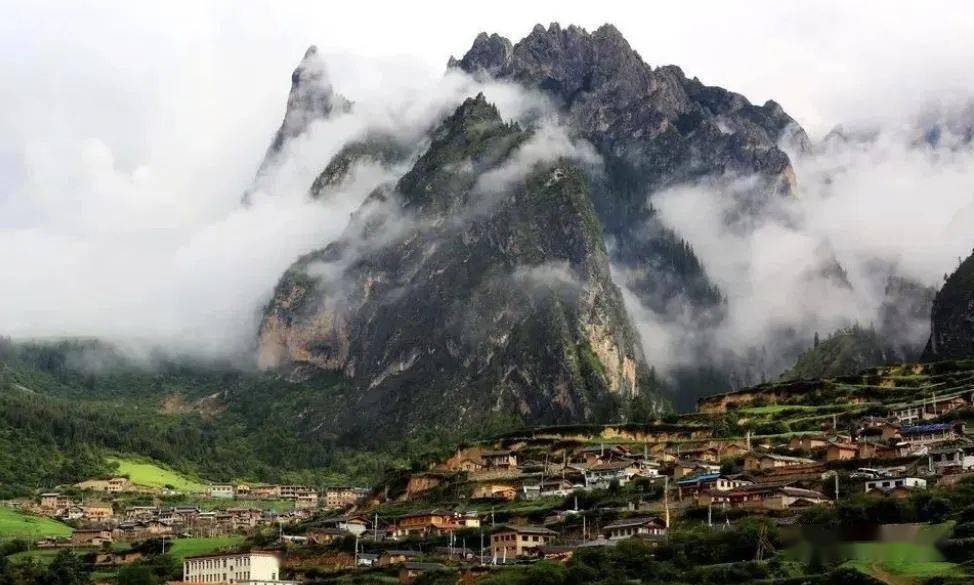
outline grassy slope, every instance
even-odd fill
[[[52,519],[31,515],[9,508],[0,507],[0,539],[16,538],[21,537],[39,538],[52,536],[59,537],[65,537],[70,536],[72,529],[68,526]]]
[[[228,537],[198,538],[190,538],[167,541],[167,552],[176,558],[181,560],[188,556],[207,554],[218,552],[224,549],[236,547],[243,542],[243,538],[239,536],[230,536]]]
[[[963,571],[958,564],[947,561],[933,544],[937,538],[950,530],[949,523],[924,527],[916,542],[893,541],[885,542],[852,542],[847,548],[847,553],[851,558],[848,564],[862,571],[879,577],[885,574],[920,580],[938,576],[963,575]]]
[[[177,490],[185,492],[202,492],[206,490],[206,485],[187,476],[147,461],[120,457],[109,457],[108,462],[117,464],[118,473],[127,477],[135,484],[148,487],[159,488],[170,486]]]

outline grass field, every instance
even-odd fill
[[[39,539],[45,537],[69,537],[72,531],[69,526],[52,519],[27,514],[15,509],[0,507],[0,539],[19,538]]]
[[[933,544],[936,535],[948,529],[947,525],[927,526],[915,541],[861,542],[850,543],[846,549],[847,554],[850,558],[847,564],[860,570],[886,580],[891,576],[902,578],[902,582],[919,582],[932,577],[965,574],[957,564],[946,561]]]
[[[188,492],[202,492],[206,489],[205,485],[186,476],[148,461],[117,457],[112,457],[107,460],[118,465],[118,474],[126,476],[135,484],[147,487],[158,488],[169,486],[179,491]]]
[[[167,552],[171,554],[176,558],[181,560],[188,556],[207,554],[214,553],[226,548],[234,547],[243,542],[243,538],[239,536],[231,536],[227,537],[199,538],[189,538],[167,541]]]

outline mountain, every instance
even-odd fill
[[[532,139],[533,132],[503,121],[494,107],[481,95],[467,100],[435,130],[430,147],[393,189],[374,192],[340,240],[299,260],[280,281],[260,331],[260,361],[264,367],[298,362],[344,373],[362,391],[336,425],[351,432],[369,429],[373,436],[389,429],[411,432],[429,423],[460,427],[498,416],[533,422],[562,422],[611,418],[618,412],[617,404],[638,396],[647,373],[638,340],[610,274],[608,256],[583,172],[567,159],[525,167],[517,178],[507,176],[518,162],[519,148]],[[509,177],[501,188],[488,187],[491,177]]]
[[[727,190],[742,217],[760,213],[770,199],[794,195],[795,180],[789,157],[779,144],[800,150],[808,145],[804,131],[774,102],[753,106],[743,96],[687,78],[676,66],[654,68],[645,63],[614,27],[606,25],[593,32],[555,25],[536,28],[517,45],[497,35],[480,34],[464,57],[448,64],[472,75],[507,80],[546,94],[559,106],[559,123],[573,140],[591,145],[602,162],[598,169],[573,158],[527,164],[518,149],[544,129],[506,124],[482,96],[469,99],[428,135],[429,147],[398,182],[378,188],[355,215],[341,239],[298,260],[279,281],[259,331],[259,361],[262,367],[289,369],[298,378],[309,368],[343,372],[357,390],[345,409],[327,423],[368,438],[379,432],[410,434],[425,426],[459,426],[504,421],[511,425],[625,418],[638,402],[641,414],[659,409],[665,403],[627,311],[620,286],[630,290],[639,303],[662,315],[681,305],[701,329],[718,324],[723,315],[723,295],[706,274],[691,245],[657,221],[650,194],[691,181],[731,182],[740,176],[750,179]],[[391,137],[373,136],[345,147],[324,168],[311,190],[312,197],[339,181],[356,161],[403,162],[409,150]],[[679,379],[711,381],[723,375],[710,369],[705,376],[684,375]]]
[[[740,95],[687,78],[677,66],[651,68],[613,26],[606,24],[590,34],[580,27],[552,24],[546,29],[540,25],[516,45],[498,35],[479,34],[468,53],[448,64],[472,74],[509,80],[546,93],[561,105],[566,124],[594,145],[607,164],[604,179],[593,182],[593,200],[612,250],[612,261],[620,270],[624,285],[634,291],[647,306],[662,313],[673,300],[684,300],[707,317],[723,299],[691,252],[677,236],[656,222],[649,195],[676,184],[736,176],[757,177],[754,185],[732,195],[740,199],[742,211],[758,211],[767,198],[793,195],[796,179],[788,156],[778,145],[785,142],[797,150],[806,149],[809,140],[798,124],[773,100],[757,107]]]
[[[257,171],[255,185],[277,161],[287,142],[303,134],[315,121],[327,118],[334,113],[341,113],[349,110],[352,104],[344,97],[334,91],[329,79],[326,66],[318,51],[317,47],[312,45],[293,72],[291,78],[291,87],[283,120],[272,141]],[[244,203],[249,200],[250,192],[244,194]]]
[[[962,262],[955,272],[948,277],[943,286],[934,299],[931,320],[930,338],[923,354],[923,361],[936,361],[974,357],[974,254]]]

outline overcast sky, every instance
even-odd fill
[[[309,44],[317,44],[326,59],[337,90],[356,101],[414,90],[437,82],[450,55],[461,56],[479,31],[498,32],[517,42],[537,23],[577,24],[591,30],[606,22],[614,23],[651,66],[678,64],[688,76],[736,91],[759,103],[774,98],[814,136],[821,136],[837,124],[898,124],[928,104],[974,96],[974,5],[960,2],[633,2],[629,1],[353,2],[49,2],[41,0],[6,0],[0,27],[0,262],[6,281],[0,290],[0,333],[103,332],[114,314],[121,322],[136,312],[158,312],[162,321],[178,319],[181,305],[200,305],[198,317],[208,317],[230,294],[246,288],[232,277],[270,253],[257,287],[236,303],[226,300],[228,315],[273,284],[273,275],[308,246],[320,219],[298,206],[273,216],[263,239],[294,237],[289,245],[254,245],[255,226],[267,226],[267,218],[238,214],[240,193],[246,188],[282,116],[292,70]],[[214,265],[220,286],[215,301],[200,301],[211,293]],[[147,283],[143,289],[125,289],[132,281]]]

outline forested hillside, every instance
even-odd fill
[[[421,436],[375,454],[338,441],[333,429],[320,423],[328,406],[341,401],[346,387],[339,376],[323,374],[295,383],[275,374],[247,373],[215,365],[178,366],[162,362],[150,368],[127,360],[110,348],[91,342],[64,342],[45,344],[20,344],[0,340],[0,498],[113,472],[105,457],[115,452],[154,458],[179,470],[216,481],[243,479],[320,484],[373,481],[385,468],[405,463],[409,457],[439,443],[441,436]]]

